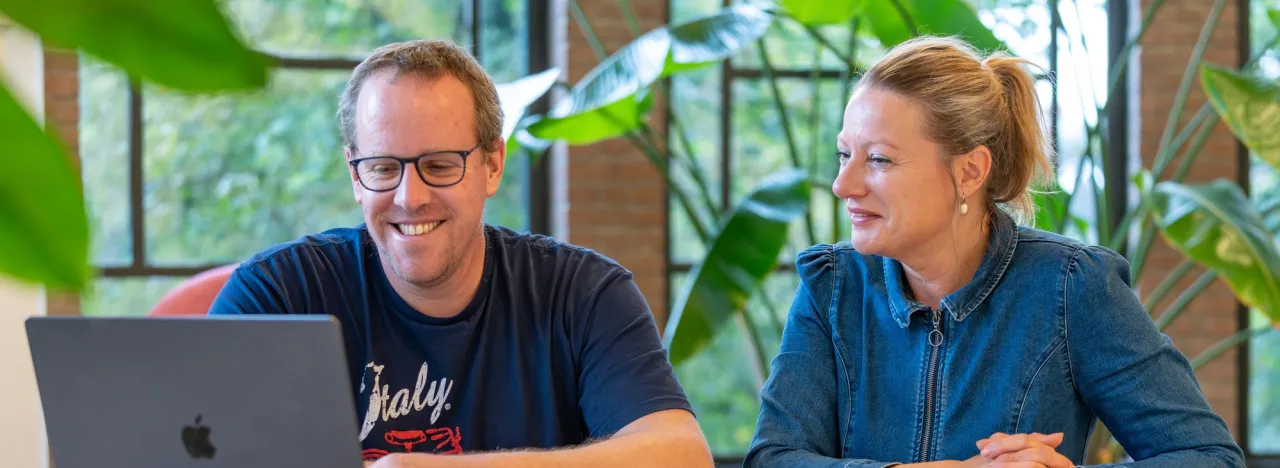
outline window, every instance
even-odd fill
[[[1058,76],[1055,84],[1042,75],[1038,83],[1047,118],[1052,119],[1059,158],[1059,179],[1068,191],[1079,173],[1102,173],[1081,156],[1092,147],[1084,127],[1098,123],[1097,106],[1106,96],[1108,16],[1105,0],[971,0],[984,23],[1019,54]],[[719,207],[726,211],[745,196],[764,176],[791,165],[787,138],[758,49],[752,45],[724,65],[672,77],[670,134],[674,145],[683,130],[708,176],[707,181]],[[766,280],[765,294],[753,298],[746,307],[755,327],[762,330],[764,353],[753,352],[741,325],[720,330],[710,346],[677,368],[677,373],[699,415],[701,425],[716,455],[727,459],[744,455],[755,429],[760,404],[758,393],[764,379],[753,360],[777,355],[780,335],[798,280],[792,266],[797,252],[810,244],[806,223],[792,223],[790,242],[779,257],[777,271]],[[839,58],[792,21],[778,20],[765,37],[768,54],[788,116],[795,145],[803,158],[819,158],[819,176],[831,181],[836,173],[836,161],[831,156],[851,81]],[[684,210],[673,198],[669,209],[669,282],[673,307],[693,265],[705,254]],[[848,238],[849,228],[831,191],[815,189],[811,198],[816,241],[833,242]],[[864,24],[852,38],[850,25],[831,25],[818,29],[824,37],[864,66],[885,52]],[[676,23],[716,11],[724,5],[720,0],[671,1],[671,22]],[[1071,206],[1074,214],[1092,223],[1094,202],[1089,190],[1082,190]],[[1079,238],[1089,233],[1073,232]]]
[[[220,4],[247,43],[281,61],[266,89],[251,93],[189,96],[148,85],[134,86],[118,71],[88,57],[81,59],[80,146],[92,236],[91,257],[102,273],[83,298],[84,315],[145,314],[154,302],[184,278],[214,266],[237,262],[258,251],[317,231],[364,222],[359,207],[353,200],[334,114],[340,93],[353,67],[367,54],[384,43],[421,38],[450,39],[471,49],[499,83],[512,80],[546,67],[532,47],[546,47],[542,40],[530,42],[531,12],[546,13],[545,0],[374,0],[354,2],[329,0],[225,0]],[[527,205],[530,191],[541,189],[530,177],[529,158],[512,154],[499,195],[488,201],[486,221],[521,230],[537,230],[539,209]]]
[[[1239,397],[1242,403],[1241,417],[1245,428],[1241,434],[1243,447],[1250,458],[1280,459],[1280,394],[1280,334],[1272,332],[1257,336],[1245,344],[1245,349],[1240,354],[1247,366],[1242,381],[1247,383],[1241,390]],[[1274,0],[1249,0],[1249,57],[1260,56],[1257,67],[1265,77],[1280,80],[1280,49],[1273,47],[1268,50],[1263,48],[1280,33],[1274,24],[1268,20],[1267,9],[1280,7]],[[1280,232],[1280,213],[1273,201],[1280,188],[1280,175],[1269,165],[1263,162],[1255,154],[1249,154],[1249,189],[1263,214],[1265,224],[1272,233]],[[1272,325],[1259,311],[1250,309],[1246,326],[1261,329]]]

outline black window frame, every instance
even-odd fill
[[[155,264],[147,256],[144,192],[146,182],[144,170],[144,137],[143,94],[137,80],[130,78],[128,89],[128,185],[129,223],[131,257],[128,265],[97,265],[98,278],[122,279],[129,278],[141,279],[155,277],[188,277],[225,265],[220,263],[185,266],[170,266]],[[550,167],[546,157],[527,159],[517,154],[508,156],[518,158],[527,168],[529,176],[525,188],[525,209],[528,214],[528,232],[550,235],[551,225]],[[528,47],[526,69],[533,72],[551,68],[557,37],[552,31],[552,0],[525,0],[528,26],[526,36]],[[263,52],[277,63],[277,70],[303,70],[352,71],[362,60],[340,56],[304,57]],[[462,21],[469,24],[470,51],[479,61],[484,59],[481,37],[484,11],[482,0],[468,0]],[[544,96],[530,107],[531,113],[543,113],[549,109],[549,96]]]

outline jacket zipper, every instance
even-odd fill
[[[919,458],[921,462],[928,461],[928,454],[930,450],[935,398],[936,394],[938,361],[940,357],[940,348],[944,338],[941,328],[941,309],[932,309],[933,327],[927,338],[932,349],[926,383],[925,415],[923,439]]]

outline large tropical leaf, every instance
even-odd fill
[[[773,15],[757,6],[750,4],[739,4],[722,9],[716,13],[670,27],[671,43],[671,51],[661,76],[666,76],[686,71],[717,62],[732,56],[742,48],[751,44],[764,35],[773,21]]]
[[[564,140],[574,144],[587,144],[614,137],[637,127],[642,120],[640,92],[653,83],[661,75],[670,47],[670,34],[664,27],[644,34],[601,62],[584,76],[546,116],[529,125],[528,130],[533,137],[546,140]]]
[[[528,107],[544,95],[555,83],[561,72],[558,68],[552,68],[537,74],[528,76],[513,81],[496,85],[504,120],[502,132],[502,138],[506,140],[510,139],[514,133],[517,125],[524,116]]]
[[[1274,168],[1280,170],[1280,84],[1256,74],[1243,74],[1210,65],[1201,65],[1201,82],[1212,106],[1231,130],[1246,146]]]
[[[639,127],[651,98],[644,94],[652,84],[662,77],[700,67],[733,55],[737,50],[763,36],[773,17],[758,6],[736,5],[677,26],[657,28],[642,35],[600,63],[575,84],[566,97],[545,116],[529,121],[528,132],[533,138],[545,140],[563,140],[573,144],[587,144],[618,136]]]
[[[793,18],[802,23],[815,26],[826,24],[846,24],[865,9],[868,0],[780,0],[779,5]],[[874,0],[869,3],[886,3],[888,0]]]
[[[681,293],[669,319],[664,335],[671,362],[677,364],[692,356],[710,342],[717,330],[743,309],[746,303],[760,286],[763,280],[775,267],[778,256],[787,240],[789,222],[804,214],[808,208],[810,187],[805,170],[793,170],[777,173],[761,182],[730,214],[719,232],[714,235],[707,254],[691,273],[692,278]]]
[[[5,176],[0,178],[0,247],[0,273],[22,280],[43,284],[53,289],[77,291],[85,285],[89,276],[88,257],[88,224],[78,176],[62,146],[41,128],[5,88],[0,85],[0,128],[5,128]]]
[[[1185,185],[1171,181],[1159,182],[1147,193],[1153,217],[1163,236],[1169,244],[1189,257],[1214,271],[1227,282],[1240,300],[1247,305],[1258,308],[1275,322],[1280,323],[1280,255],[1272,236],[1265,228],[1258,214],[1238,185],[1224,179],[1220,179],[1210,183],[1197,185]]]
[[[982,51],[1009,50],[981,21],[972,7],[963,0],[878,0],[867,3],[864,15],[873,32],[886,48],[894,46],[906,41],[912,37],[908,21],[916,27],[918,33],[924,35],[954,35],[962,38]],[[904,18],[900,5],[909,18]]]
[[[0,12],[39,35],[45,43],[59,48],[80,49],[118,66],[131,75],[144,78],[166,87],[195,92],[254,89],[266,85],[268,61],[266,57],[249,49],[235,35],[213,0],[42,0],[0,0]]]

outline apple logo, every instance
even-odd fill
[[[183,443],[187,451],[193,459],[197,459],[202,458],[213,459],[216,449],[212,444],[209,437],[210,431],[209,427],[201,424],[202,416],[198,414],[193,425],[184,426],[182,430],[181,437]]]

